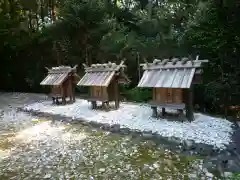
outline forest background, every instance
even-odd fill
[[[194,87],[195,98],[194,102],[197,110],[222,114],[227,116],[240,111],[236,109],[240,99],[240,25],[240,1],[236,0],[119,0],[0,0],[0,78],[1,82],[0,89],[4,91],[33,92],[47,92],[39,83],[47,73],[45,67],[49,67],[61,65],[79,65],[78,71],[80,76],[84,73],[82,64],[102,63],[110,61],[118,63],[126,57],[127,73],[131,81],[131,85],[121,87],[121,94],[129,101],[145,102],[151,98],[151,89],[138,89],[136,86],[143,72],[138,67],[146,58],[149,62],[156,58],[159,59],[175,57],[195,57],[200,54],[200,59],[208,59],[209,63],[204,67],[203,84]],[[79,93],[83,90],[76,88]]]

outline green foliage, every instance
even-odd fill
[[[134,89],[127,90],[124,94],[127,99],[127,100],[137,102],[149,102],[147,101],[151,100],[152,96],[152,89],[146,89],[148,88],[143,89],[137,88],[132,88]]]
[[[174,56],[183,56],[199,54],[201,59],[206,57],[210,61],[204,70],[202,85],[195,88],[197,95],[195,104],[209,105],[209,109],[218,109],[220,105],[226,106],[239,103],[240,91],[240,67],[239,61],[240,55],[240,34],[238,13],[239,9],[239,2],[235,0],[231,1],[200,0],[188,1],[182,0],[158,1],[151,2],[143,0],[123,1],[77,0],[55,0],[50,2],[43,0],[29,2],[25,0],[17,0],[0,2],[0,51],[1,55],[0,78],[3,83],[2,88],[6,90],[27,91],[43,91],[39,84],[45,74],[45,66],[49,67],[61,64],[72,65],[78,64],[81,75],[83,71],[81,66],[83,62],[88,64],[112,61],[120,62],[121,59],[126,58],[127,73],[131,80],[131,87],[121,90],[130,101],[147,101],[151,96],[151,90],[133,88],[139,82],[139,64],[145,59],[151,61],[155,58],[168,58]],[[47,21],[54,22],[50,25],[46,25]]]
[[[233,177],[232,176],[230,180],[240,180],[240,174],[234,174]]]
[[[212,103],[212,106],[217,107],[221,105],[227,107],[231,104],[239,104],[236,101],[236,97],[240,97],[240,81],[235,77],[239,77],[240,68],[239,59],[239,53],[240,45],[238,40],[240,34],[235,30],[239,29],[238,24],[240,22],[237,16],[237,12],[236,8],[239,7],[239,2],[233,5],[232,2],[214,1],[209,1],[209,2],[204,10],[206,12],[204,16],[199,12],[194,24],[192,23],[185,31],[185,36],[184,41],[191,51],[197,53],[202,52],[204,56],[210,60],[210,62],[204,73],[203,78],[205,82],[206,89],[205,90],[205,100]],[[228,10],[225,10],[227,6]]]

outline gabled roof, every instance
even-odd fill
[[[69,73],[73,72],[74,74],[76,71],[76,67],[78,66],[76,66],[72,68],[69,66],[61,66],[57,67],[52,67],[52,69],[45,68],[48,70],[48,74],[40,84],[41,85],[61,85],[67,78]]]
[[[159,60],[155,59],[152,63],[148,63],[142,64],[144,72],[142,77],[138,85],[138,87],[145,87],[166,88],[190,88],[194,75],[194,74],[198,74],[201,72],[200,69],[202,67],[202,63],[207,62],[209,61],[207,60],[198,60],[198,58],[195,60],[191,60],[187,58],[177,59],[179,58],[172,58],[174,59],[169,59]]]
[[[85,64],[84,66],[85,70],[85,74],[82,78],[77,85],[80,86],[103,86],[107,87],[110,83],[113,78],[116,74],[117,73],[119,72],[120,77],[123,72],[123,68],[127,66],[124,65],[124,61],[122,61],[119,65],[109,62],[110,63],[100,64],[93,64],[89,67],[88,68]],[[124,75],[123,77],[125,78]]]

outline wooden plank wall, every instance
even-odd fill
[[[51,93],[54,95],[61,95],[62,97],[63,93],[63,89],[62,86],[52,86]]]
[[[67,86],[63,88],[66,88],[66,94],[64,95],[69,96],[73,96],[73,89],[72,80],[69,78],[67,81],[65,86]]]
[[[174,103],[178,104],[183,103],[183,89],[175,88],[153,88],[153,100],[160,103],[170,103],[168,104]]]
[[[114,101],[115,99],[116,92],[117,93],[119,93],[114,91],[116,91],[115,88],[115,83],[117,83],[114,78],[109,85],[107,89],[108,95],[108,97],[110,101]]]
[[[90,88],[90,91],[91,97],[95,98],[106,99],[108,98],[107,87],[98,86],[94,86]]]
[[[174,103],[174,90],[170,88],[168,88],[167,91],[166,99],[166,103],[170,103],[168,104]]]
[[[174,103],[181,104],[179,103],[183,103],[183,89],[175,88],[177,89],[174,89],[173,99]]]
[[[102,95],[103,100],[104,99],[108,99],[107,87],[101,87]]]

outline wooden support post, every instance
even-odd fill
[[[115,109],[118,109],[119,107],[119,103],[120,105],[119,100],[116,100],[115,103]]]
[[[75,96],[75,85],[73,81],[74,79],[74,77],[72,77],[72,99],[74,103],[76,101]]]
[[[178,108],[179,116],[182,116],[183,114],[183,109],[179,109]]]
[[[72,98],[74,103],[76,101],[75,94],[75,89],[73,89],[73,93]]]
[[[155,106],[150,107],[152,108],[152,117],[158,118],[157,117],[157,107]]]
[[[118,81],[115,81],[114,84],[114,93],[115,105],[115,109],[118,109],[119,107],[119,94]]]
[[[164,108],[162,108],[162,116],[164,117],[166,114],[166,109]]]
[[[192,86],[187,90],[185,91],[187,91],[186,104],[186,116],[187,118],[190,122],[194,120],[194,114],[193,110],[194,112],[193,103],[193,90]]]
[[[65,106],[66,102],[66,97],[62,97],[62,104],[64,104]]]
[[[102,107],[103,105],[104,110],[108,111],[109,109],[109,103],[107,102],[102,102]]]
[[[104,110],[107,110],[106,103],[104,102],[102,102],[102,106]]]
[[[56,99],[56,104],[59,105],[59,101],[57,96]]]
[[[92,109],[96,109],[97,108],[97,104],[96,101],[91,101],[92,107]]]
[[[52,97],[52,103],[55,104],[55,99],[56,98]]]

